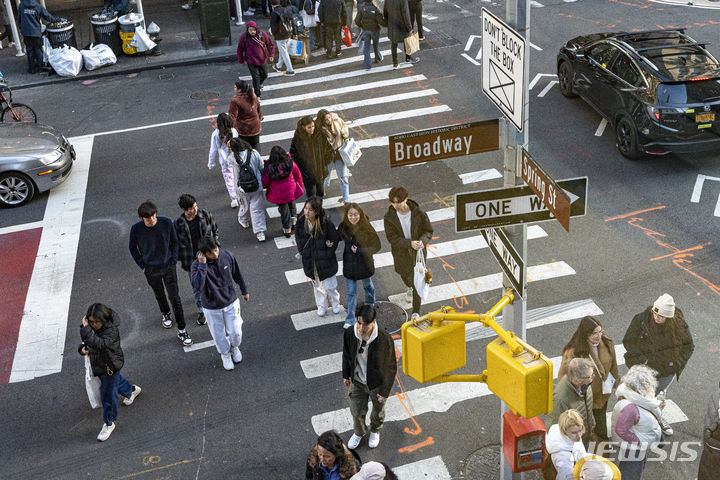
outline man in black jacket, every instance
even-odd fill
[[[162,326],[168,329],[172,327],[172,319],[168,302],[169,297],[177,324],[178,332],[177,336],[184,346],[192,345],[192,341],[185,329],[185,318],[178,288],[176,268],[178,257],[178,240],[174,224],[169,218],[157,216],[157,207],[152,201],[145,201],[138,208],[138,215],[142,220],[131,227],[129,243],[129,250],[135,262],[143,272],[149,285],[152,289],[162,315]]]
[[[58,22],[64,19],[52,15],[36,0],[23,0],[18,7],[18,20],[20,24],[20,31],[23,37],[28,61],[28,73],[38,73],[43,65],[41,18],[49,22]]]
[[[381,63],[383,58],[379,49],[379,36],[381,26],[386,23],[382,14],[378,8],[370,0],[359,4],[358,11],[355,21],[361,30],[362,41],[364,42],[363,55],[364,53],[364,66],[367,71],[372,67],[370,56],[370,42],[372,42],[375,58],[375,63]]]
[[[174,224],[178,239],[178,258],[181,264],[181,268],[190,274],[190,268],[197,255],[200,238],[211,237],[217,244],[218,240],[217,227],[213,217],[207,210],[199,209],[195,198],[188,194],[184,194],[179,197],[178,203],[183,212],[175,221]],[[193,287],[193,293],[198,313],[197,324],[203,326],[206,322],[201,303],[201,293]]]
[[[391,245],[391,252],[393,257],[395,270],[401,277],[408,289],[406,293],[406,302],[412,301],[412,313],[413,317],[419,316],[421,299],[414,287],[414,269],[417,252],[422,249],[424,257],[428,256],[424,247],[431,241],[433,228],[426,213],[420,209],[419,205],[408,197],[408,191],[403,187],[393,187],[389,193],[390,206],[384,217],[384,222],[386,237]]]
[[[318,11],[318,16],[320,23],[324,28],[325,34],[325,45],[327,58],[332,58],[333,42],[335,45],[335,53],[334,57],[340,56],[342,43],[341,32],[341,28],[346,22],[346,16],[344,0],[321,0]]]
[[[368,447],[375,448],[379,443],[379,433],[385,418],[384,406],[393,386],[397,368],[394,344],[391,336],[377,326],[375,309],[372,305],[360,304],[356,310],[356,323],[353,328],[345,329],[342,362],[343,381],[348,388],[349,403],[354,425],[354,432],[347,445],[350,449],[356,449],[362,438],[368,432],[365,421],[368,408],[368,401],[372,401],[372,409],[370,419],[370,433]]]
[[[402,44],[404,49],[404,41],[412,32],[412,23],[410,17],[408,0],[386,0],[383,7],[383,15],[387,23],[388,36],[391,43],[391,51],[394,68],[399,68],[397,53],[397,48],[398,44]],[[419,57],[412,57],[405,51],[405,61],[411,63],[415,63],[419,62]]]

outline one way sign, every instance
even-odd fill
[[[455,195],[456,221],[456,232],[519,224],[544,221],[552,219],[553,215],[529,186],[517,186]],[[570,217],[585,216],[587,196],[587,176],[559,181],[556,183],[563,189],[570,199]]]

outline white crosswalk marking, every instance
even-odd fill
[[[439,383],[405,392],[405,405],[411,406],[411,414],[416,417],[422,414],[432,412],[446,412],[456,403],[492,394],[484,383]],[[349,407],[312,416],[311,423],[317,435],[328,430],[334,430],[340,433],[347,432],[353,428],[353,423]],[[398,398],[397,393],[388,398],[385,409],[385,423],[410,419],[407,409]],[[624,364],[624,345],[615,345],[616,357],[618,365]],[[562,358],[558,356],[551,359],[554,369],[554,378],[557,378],[557,373]]]
[[[481,234],[480,235],[457,239],[428,246],[428,258],[442,257],[487,248],[487,244]],[[290,285],[308,282],[310,280],[305,276],[303,268],[287,271],[286,270],[285,275]],[[393,265],[393,260],[391,252],[384,252],[373,255],[376,269]],[[528,240],[539,238],[547,236],[546,232],[540,228],[536,228],[528,231]],[[342,270],[343,262],[339,260],[338,273],[335,275],[342,275]]]
[[[361,100],[337,104],[333,104],[320,107],[302,110],[290,110],[292,111],[276,114],[264,115],[263,125],[274,121],[290,119],[299,119],[304,116],[308,115],[315,116],[320,108],[330,111],[342,111],[374,105],[397,102],[419,98],[439,94],[435,89],[423,89],[394,95],[379,97],[373,97]]]
[[[435,456],[427,459],[391,468],[400,480],[451,480],[451,476],[449,473],[445,464],[440,456]]]
[[[390,188],[381,189],[363,192],[351,193],[349,197],[351,202],[358,203],[365,203],[374,201],[387,199]],[[342,206],[342,197],[338,196],[339,197],[328,197],[323,199],[323,204],[324,208],[333,208],[334,205]],[[280,218],[278,207],[268,207],[266,210],[267,214],[270,218]],[[298,211],[302,210],[304,203],[296,203],[296,207]]]
[[[450,107],[446,105],[438,105],[434,106],[416,109],[399,111],[365,117],[353,120],[348,126],[351,130],[358,127],[377,123],[381,123],[406,119],[410,118],[415,119],[422,116],[433,115],[444,112],[451,111]],[[261,135],[260,139],[262,144],[291,139],[294,135],[295,129],[287,131],[266,135]]]
[[[459,176],[464,184],[474,183],[491,179],[502,178],[502,174],[494,168],[483,170],[461,174]]]
[[[560,323],[577,319],[587,315],[602,315],[602,310],[590,299],[573,302],[531,310],[527,312],[527,330],[556,323]],[[341,371],[342,352],[338,352],[300,361],[300,366],[307,379],[334,373]],[[487,338],[495,337],[496,333],[490,328],[486,327],[479,323],[467,323],[465,327],[465,337],[467,342]],[[396,340],[395,344],[398,351],[402,352],[401,341]],[[502,326],[502,316],[497,316],[496,321]]]
[[[350,78],[377,74],[394,70],[393,65],[389,65],[366,70],[359,70],[330,75],[319,77],[315,77],[305,78],[301,80],[286,82],[264,86],[263,90],[263,94],[268,91],[299,87],[303,88],[309,85],[319,83],[323,84],[329,82]],[[412,67],[412,64],[400,63],[398,67],[402,69]],[[300,68],[295,72],[300,72]],[[384,56],[386,52],[382,52]],[[313,67],[306,67],[308,69]],[[325,64],[320,64],[324,66]]]
[[[415,83],[426,79],[425,75],[412,75],[410,76],[404,76],[380,81],[363,83],[359,85],[354,85],[324,90],[309,92],[305,92],[301,94],[276,98],[264,99],[260,102],[262,107],[276,104],[301,102],[308,99],[335,96],[341,95],[345,93],[355,92],[379,88],[383,88],[410,83]]]

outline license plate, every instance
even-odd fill
[[[715,114],[713,113],[702,113],[696,115],[696,122],[705,122],[714,121],[715,119]]]

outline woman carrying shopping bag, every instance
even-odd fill
[[[345,208],[344,218],[338,228],[338,241],[344,241],[343,262],[343,275],[347,282],[348,293],[347,312],[344,328],[352,327],[356,323],[355,312],[358,282],[362,281],[365,292],[365,303],[371,305],[375,304],[375,291],[372,279],[375,269],[373,255],[379,251],[381,247],[379,238],[368,218],[359,205],[355,203],[349,203]]]
[[[231,200],[230,208],[236,208],[238,205],[235,184],[233,180],[233,170],[229,158],[228,142],[232,139],[238,137],[238,132],[232,125],[232,121],[227,113],[222,112],[217,116],[217,127],[213,132],[211,136],[211,142],[208,163],[208,169],[214,168],[216,157],[219,161],[226,188]]]
[[[265,162],[262,175],[262,186],[267,189],[267,201],[278,205],[282,223],[283,235],[288,238],[292,235],[292,228],[296,223],[296,207],[294,201],[304,193],[302,176],[298,168],[282,147],[274,146],[271,151],[269,158]]]
[[[261,122],[264,118],[261,109],[259,100],[255,94],[252,85],[242,80],[235,80],[234,89],[235,95],[231,101],[228,113],[239,136],[245,140],[256,150],[260,153],[259,144],[260,144]]]
[[[328,163],[328,167],[327,176],[324,182],[326,190],[330,185],[330,175],[333,169],[336,171],[340,186],[342,197],[342,203],[346,204],[349,203],[349,190],[348,175],[346,167],[338,151],[349,135],[349,130],[342,119],[335,113],[331,113],[324,109],[318,111],[316,122],[316,126],[327,140],[331,148],[327,153],[324,161]]]
[[[253,231],[259,242],[265,242],[266,218],[264,207],[265,198],[262,186],[262,172],[263,166],[260,154],[252,148],[250,144],[243,139],[235,138],[230,143],[234,161],[232,161],[233,179],[237,191],[238,207],[238,222],[244,229],[252,223]]]
[[[339,295],[336,276],[338,269],[338,265],[335,253],[338,245],[338,235],[334,224],[327,216],[322,206],[322,199],[316,196],[308,199],[298,220],[295,232],[296,246],[301,257],[305,275],[310,279],[313,286],[318,315],[322,317],[326,314],[329,298],[333,313],[337,314],[340,310]]]

